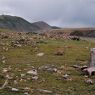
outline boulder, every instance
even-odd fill
[[[55,50],[55,55],[62,56],[64,53],[64,48],[57,48],[56,52]]]

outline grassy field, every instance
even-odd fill
[[[82,72],[71,67],[71,66],[76,64],[83,65],[87,64],[89,60],[90,56],[90,48],[94,48],[95,47],[95,43],[90,41],[85,41],[79,40],[81,41],[62,40],[46,40],[46,43],[39,43],[38,46],[39,49],[35,52],[33,47],[29,46],[16,47],[14,48],[11,46],[10,45],[10,39],[0,39],[0,42],[7,43],[9,44],[9,45],[0,45],[0,57],[1,59],[3,55],[4,56],[6,57],[6,63],[2,63],[2,60],[0,63],[0,86],[2,86],[5,80],[5,76],[8,74],[11,76],[13,76],[13,79],[9,80],[8,84],[7,85],[4,89],[0,90],[0,95],[24,95],[24,92],[20,89],[22,89],[27,87],[31,89],[29,91],[30,95],[94,95],[95,93],[95,84],[91,85],[86,84],[84,81],[86,79],[82,73]],[[72,79],[73,80],[69,81],[62,79],[59,80],[58,78],[59,78],[63,75],[60,75],[57,73],[56,72],[52,73],[46,71],[40,70],[37,69],[42,66],[44,65],[53,65],[57,67],[57,68],[64,67],[63,74],[69,74]],[[38,71],[38,73],[39,79],[34,81],[35,80],[28,79],[31,78],[31,75],[26,75],[27,71],[31,70],[32,67],[35,67]],[[54,55],[54,53],[58,47],[64,48],[64,52],[63,56],[58,56]],[[53,91],[53,94],[49,94],[41,93],[36,89],[44,89],[48,90]],[[19,89],[19,91],[17,92],[10,91],[12,90],[6,87],[8,86]],[[5,73],[2,72],[4,68],[9,68],[10,66],[11,70],[9,72]],[[8,51],[4,51],[2,48],[4,47],[8,47],[9,49]],[[40,57],[36,54],[43,52],[44,54],[44,55]],[[25,74],[25,75],[24,79],[21,78],[21,74]],[[91,77],[94,81],[95,76]],[[18,81],[17,82],[15,85],[14,81]]]

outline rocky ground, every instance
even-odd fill
[[[68,35],[64,35],[67,36],[60,39],[60,36],[64,36],[61,33],[55,35],[60,35],[55,37],[53,34],[51,38],[50,33],[47,37],[46,33],[45,35],[41,34],[42,35],[32,33],[28,33],[22,32],[24,33],[16,32],[11,32],[1,31],[0,34],[0,95],[94,95],[95,91],[95,76],[90,76],[90,77],[83,72],[82,72],[81,68],[88,64],[89,63],[90,55],[90,49],[95,47],[95,42],[94,42],[84,39],[75,40],[69,39]]]

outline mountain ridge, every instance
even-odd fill
[[[4,15],[0,15],[0,28],[2,29],[6,29],[18,31],[24,32],[22,31],[28,32],[39,31],[40,30],[51,29],[51,26],[46,23],[41,21],[39,22],[31,23],[24,19],[20,17],[16,16]]]

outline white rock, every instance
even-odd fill
[[[68,77],[70,76],[67,74],[66,73],[63,77],[67,78]]]
[[[42,89],[38,89],[39,92],[44,93],[50,94],[54,92],[52,91]]]
[[[14,84],[18,84],[17,80],[14,80]]]
[[[10,49],[6,48],[5,51],[8,51]]]
[[[25,75],[26,74],[21,74],[21,77],[24,77]]]
[[[15,92],[18,92],[20,90],[16,88],[12,88],[11,90]]]
[[[3,68],[2,72],[4,73],[8,72],[7,68]]]
[[[4,57],[3,55],[2,60],[6,59],[5,55]]]
[[[7,62],[4,60],[1,62],[5,64]]]
[[[31,90],[31,88],[27,87],[25,87],[24,90]]]
[[[12,79],[14,78],[12,77],[7,74],[6,77],[6,78],[11,80]]]
[[[70,76],[67,74],[66,74],[62,76],[64,77],[63,78],[68,81],[72,81],[72,77],[71,79]]]
[[[24,95],[31,95],[27,92],[25,92]]]
[[[40,56],[38,57],[44,56],[44,53],[38,53],[37,56]]]
[[[36,75],[38,74],[36,69],[35,69],[28,71],[27,74]]]
[[[33,75],[32,80],[38,80],[38,76],[34,76]]]
[[[94,84],[94,81],[91,79],[89,79],[84,81],[88,84]]]

